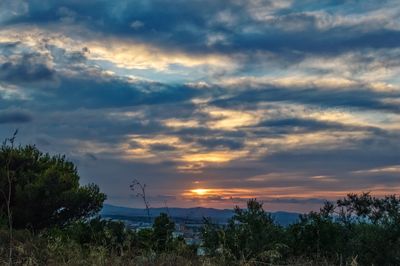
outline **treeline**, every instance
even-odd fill
[[[205,219],[202,231],[203,243],[199,246],[187,245],[182,237],[173,238],[174,223],[165,213],[156,218],[152,228],[135,231],[129,229],[121,222],[105,220],[98,216],[106,197],[95,184],[80,186],[76,166],[62,156],[52,156],[42,153],[34,146],[15,147],[13,138],[2,144],[0,153],[0,264],[23,265],[400,265],[400,198],[393,195],[382,198],[376,198],[367,193],[359,195],[351,194],[345,198],[334,203],[328,202],[319,211],[300,216],[299,221],[287,227],[280,226],[272,219],[271,215],[263,210],[261,203],[254,199],[249,201],[245,209],[235,208],[234,215],[225,226],[216,225],[209,219]],[[205,250],[204,254],[198,255],[198,248]]]
[[[400,198],[393,195],[382,198],[374,198],[368,192],[360,195],[351,194],[335,203],[327,202],[319,212],[311,212],[305,215],[301,215],[299,221],[285,228],[275,223],[271,216],[263,210],[262,204],[254,200],[250,200],[247,205],[247,209],[235,208],[235,214],[226,227],[221,228],[207,219],[203,231],[204,245],[209,255],[220,258],[221,264],[228,265],[244,262],[252,262],[256,265],[266,263],[270,265],[297,265],[301,264],[308,265],[400,265]]]

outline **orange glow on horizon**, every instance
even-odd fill
[[[243,189],[231,189],[201,188],[195,188],[197,189],[193,189],[187,190],[181,194],[184,198],[188,198],[195,199],[193,198],[204,199],[210,199],[216,197],[220,199],[244,198],[252,198],[252,194],[251,190]]]
[[[198,188],[200,189],[195,189],[191,190],[192,193],[196,195],[201,196],[206,195],[209,191],[210,190],[206,189]]]
[[[335,200],[344,197],[349,193],[360,193],[360,191],[345,191],[338,189],[329,191],[325,190],[321,191],[314,191],[310,188],[298,187],[293,187],[267,188],[269,189],[261,188],[246,189],[238,188],[195,188],[187,190],[181,193],[182,199],[191,200],[197,200],[206,201],[212,205],[212,202],[222,201],[247,200],[252,198],[256,198],[262,201],[265,200],[278,199],[293,199],[304,200],[312,198],[316,198],[330,200]],[[393,188],[386,187],[374,186],[362,191],[370,191],[375,196],[379,197],[388,194],[396,194],[400,187],[391,187]]]

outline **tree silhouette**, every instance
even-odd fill
[[[6,187],[6,183],[7,175],[3,172],[8,172],[12,175],[10,192],[9,208],[2,201],[0,204],[0,212],[4,213],[4,209],[8,209],[12,209],[12,223],[15,228],[29,228],[34,230],[38,230],[56,225],[63,226],[72,221],[85,218],[90,217],[98,213],[102,207],[103,203],[106,198],[105,194],[101,193],[97,185],[91,184],[84,186],[79,186],[79,177],[75,165],[71,162],[66,160],[64,156],[59,155],[53,156],[41,152],[34,146],[14,147],[13,143],[10,145],[3,145],[0,151],[0,168],[2,173],[0,177],[0,188],[3,192]]]

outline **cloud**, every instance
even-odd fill
[[[353,172],[356,174],[372,174],[389,173],[400,173],[400,165],[393,165],[391,166],[390,166],[379,168],[364,170],[359,170]]]
[[[198,93],[196,91],[183,85],[173,86],[163,84],[148,82],[133,82],[115,77],[104,77],[95,75],[89,78],[83,76],[81,77],[77,76],[70,78],[62,78],[61,85],[54,94],[50,94],[45,97],[54,103],[65,108],[83,107],[90,108],[102,108],[119,106],[120,107],[124,106],[151,105],[181,102],[188,101]],[[78,101],[71,101],[74,99],[78,99]]]
[[[44,60],[44,57],[38,54],[24,54],[8,57],[9,61],[4,62],[0,64],[0,80],[12,83],[28,83],[41,81],[46,80],[50,80],[54,78],[55,72],[49,64],[49,63]]]
[[[399,105],[382,101],[386,98],[399,98],[400,96],[398,92],[394,92],[390,93],[386,92],[376,92],[367,90],[363,90],[363,93],[359,93],[359,90],[351,89],[344,90],[340,89],[336,89],[324,90],[323,88],[313,87],[298,88],[282,87],[278,87],[265,85],[258,89],[249,88],[232,96],[214,100],[213,104],[219,107],[228,108],[234,106],[250,104],[256,104],[262,102],[289,102],[316,106],[323,108],[344,108],[355,109],[378,110],[396,113],[400,112]]]
[[[151,150],[157,152],[169,151],[173,151],[177,149],[173,146],[164,144],[152,144],[154,145],[150,145]]]
[[[23,111],[17,111],[7,110],[5,111],[0,111],[0,124],[10,124],[27,123],[32,122],[33,118],[31,114],[28,113]]]
[[[295,117],[297,118],[288,118],[268,120],[263,121],[256,125],[255,128],[263,128],[268,130],[272,134],[287,134],[294,133],[298,134],[310,132],[325,131],[339,131],[343,132],[349,131],[353,132],[357,131],[372,132],[378,134],[385,134],[384,130],[378,127],[369,126],[353,125],[349,123],[345,124],[342,120],[342,123],[327,120],[323,120]]]
[[[27,2],[23,0],[5,0],[0,2],[0,23],[5,23],[14,19],[18,18],[27,14],[29,9],[29,6]]]
[[[213,1],[173,1],[174,9],[169,8],[173,2],[155,0],[145,3],[120,0],[112,4],[99,1],[94,9],[95,2],[80,3],[76,2],[29,1],[29,16],[17,15],[14,21],[38,24],[45,18],[47,22],[56,23],[65,22],[65,13],[58,10],[69,10],[68,14],[80,14],[72,16],[75,20],[90,29],[118,37],[132,37],[140,42],[151,43],[156,46],[174,50],[190,51],[196,53],[216,51],[220,53],[246,53],[259,50],[280,53],[288,53],[294,56],[294,52],[332,54],[355,49],[397,47],[398,39],[398,26],[392,22],[396,15],[393,11],[395,1],[387,1],[384,6],[368,1],[369,5],[376,9],[365,10],[367,5],[353,3],[357,8],[344,3],[335,6],[328,3],[322,4],[316,1],[299,4],[284,1],[282,5],[269,1],[226,1],[220,4]],[[209,32],[224,37],[228,41],[209,43]],[[332,13],[323,11],[328,8]],[[353,10],[362,10],[362,14]]]
[[[164,195],[176,205],[207,204],[225,208],[254,196],[264,200],[267,204],[283,206],[318,205],[321,199],[341,196],[347,192],[374,191],[381,194],[396,188],[400,127],[399,57],[400,24],[397,19],[399,10],[397,1],[268,1],[251,0],[203,1],[164,0],[138,1],[1,1],[0,10],[0,123],[21,123],[19,139],[22,143],[37,144],[47,152],[65,154],[78,164],[83,182],[96,182],[117,202],[128,204],[130,198],[127,186],[133,177],[144,179],[161,205]],[[206,199],[201,197],[184,200],[181,193],[203,188],[214,193]],[[0,136],[9,136],[9,129],[0,126]]]
[[[243,148],[244,146],[243,142],[240,140],[231,139],[221,137],[223,138],[200,138],[198,141],[199,144],[206,147],[210,149],[223,148],[227,148],[231,150],[239,150]]]

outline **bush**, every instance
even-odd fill
[[[281,252],[283,252],[286,246],[284,232],[283,228],[276,224],[273,220],[270,214],[266,213],[262,208],[262,204],[254,199],[247,202],[247,209],[243,210],[238,207],[234,209],[235,214],[229,221],[227,226],[223,229],[219,229],[206,220],[205,226],[203,230],[204,242],[204,246],[210,255],[223,255],[227,261],[244,261],[261,260],[267,262],[274,262],[278,261],[283,257]]]

